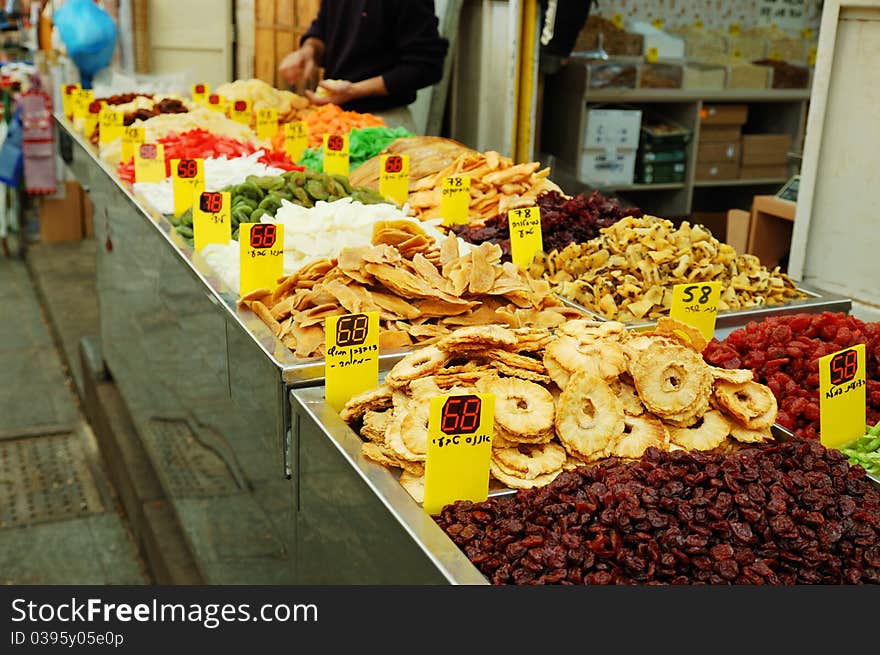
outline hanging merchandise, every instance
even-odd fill
[[[94,75],[109,65],[115,48],[117,32],[116,25],[108,14],[91,0],[69,0],[54,13],[54,22],[67,49],[69,55],[80,69],[83,89],[91,89]]]
[[[35,87],[20,97],[21,116],[23,135],[22,151],[24,159],[25,186],[27,193],[34,195],[55,194],[57,186],[57,171],[55,157],[54,132],[52,118],[52,103],[47,93]]]
[[[8,132],[5,140],[0,148],[0,182],[10,187],[17,188],[19,184],[23,165],[22,142],[21,109],[17,107],[9,123]]]

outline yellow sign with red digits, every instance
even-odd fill
[[[536,206],[508,210],[508,224],[509,228],[512,260],[515,265],[524,269],[530,266],[536,254],[543,251],[543,247],[540,208]]]
[[[650,47],[646,50],[645,57],[646,62],[651,63],[657,63],[659,59],[659,53],[657,47]]]
[[[206,245],[213,244],[227,245],[231,239],[231,201],[229,192],[211,192],[203,191],[194,193],[193,212],[194,245],[196,252],[200,252]]]
[[[443,225],[467,224],[469,220],[470,192],[471,179],[468,175],[454,175],[444,179],[442,186],[441,205],[440,209]]]
[[[227,112],[228,104],[225,98],[217,94],[209,94],[207,97],[207,107],[212,110],[219,112],[225,115]]]
[[[135,152],[140,145],[144,143],[145,139],[145,132],[143,127],[128,126],[123,128],[122,137],[122,161],[127,162],[133,158]]]
[[[471,394],[467,395],[439,396],[430,399],[428,437],[425,477],[424,512],[433,515],[439,513],[444,506],[457,500],[484,501],[488,497],[489,469],[493,437],[495,398],[494,394]]]
[[[721,291],[721,282],[716,281],[697,284],[679,284],[674,286],[670,313],[670,317],[698,329],[707,340],[713,337]]]
[[[409,155],[398,155],[382,155],[380,165],[380,172],[379,189],[382,196],[391,200],[401,206],[407,203],[409,187]]]
[[[283,275],[284,235],[284,225],[280,223],[242,223],[239,227],[240,259],[240,296],[259,289],[272,289]]]
[[[251,107],[251,101],[247,99],[235,99],[230,102],[229,111],[232,120],[241,124],[249,126],[253,117]]]
[[[89,108],[94,99],[93,90],[89,89],[88,90],[80,89],[73,100],[73,115],[74,119],[86,119],[89,114]]]
[[[285,151],[289,158],[294,162],[299,161],[308,145],[308,131],[307,124],[303,121],[295,121],[284,124],[284,131],[285,138],[284,145]]]
[[[102,101],[97,101],[91,100],[87,106],[84,122],[84,136],[90,139],[98,125],[99,117],[100,113],[106,105],[106,103]],[[92,94],[91,89],[87,93]]]
[[[206,83],[197,83],[192,85],[192,99],[194,103],[199,105],[206,104],[207,99],[210,94],[210,86]]]
[[[105,105],[100,111],[98,116],[99,128],[99,141],[100,145],[104,146],[122,137],[124,125],[124,113]]]
[[[62,108],[65,117],[71,120],[73,117],[78,95],[81,90],[81,86],[78,84],[65,84],[61,86]]]
[[[349,137],[346,135],[334,134],[325,134],[323,138],[323,147],[324,155],[323,168],[325,173],[329,175],[339,174],[348,177],[349,173],[350,160],[349,153]]]
[[[164,145],[160,143],[142,143],[135,151],[134,156],[135,178],[135,182],[145,182],[160,183],[165,179],[166,173],[164,149]]]
[[[347,401],[355,396],[378,386],[379,324],[379,311],[372,311],[361,313],[328,317],[325,321],[325,401],[337,412],[341,411]]]
[[[256,132],[259,139],[269,141],[276,135],[279,126],[278,121],[278,111],[273,108],[268,108],[264,107],[256,110]]]
[[[171,169],[174,203],[174,215],[179,217],[192,207],[194,194],[205,190],[204,173],[204,161],[200,158],[195,159],[171,159]]]
[[[819,363],[820,425],[820,440],[823,445],[830,448],[837,448],[865,434],[866,416],[866,352],[864,344],[859,344],[843,350],[820,358]]]

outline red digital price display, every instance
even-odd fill
[[[97,100],[90,103],[88,109],[89,113],[94,114],[99,114],[102,108],[102,102]]]
[[[393,173],[400,173],[403,168],[403,158],[397,155],[386,157],[385,166],[385,172],[390,174]]]
[[[220,99],[219,95],[215,94],[210,94],[208,98],[208,103],[214,105],[218,105],[220,101]]]
[[[238,112],[242,112],[246,110],[247,108],[247,104],[245,101],[241,100],[237,100],[234,104],[234,110]]]
[[[74,84],[69,84],[65,86],[65,94],[67,95],[71,95],[78,89],[78,85]]]
[[[355,314],[342,317],[337,323],[336,330],[336,346],[341,347],[358,346],[363,344],[366,339],[368,331],[369,320],[367,314]]]
[[[855,378],[858,367],[858,355],[855,350],[851,349],[839,353],[832,358],[830,365],[830,381],[832,385],[840,385],[851,381]]]
[[[139,155],[141,159],[148,160],[152,160],[156,159],[157,155],[157,149],[155,144],[142,144],[139,148]]]
[[[448,399],[442,409],[440,430],[446,435],[473,434],[479,426],[482,403],[478,396],[469,395],[465,396],[455,396]]]
[[[214,214],[219,213],[222,209],[222,192],[204,192],[200,194],[199,203],[200,210],[205,213],[210,213]]]
[[[250,233],[250,246],[255,249],[261,249],[270,248],[275,245],[276,237],[276,226],[273,224],[257,224],[252,227]]]
[[[329,150],[337,152],[343,150],[344,146],[344,140],[342,136],[338,135],[331,135],[328,139],[327,146]]]
[[[204,94],[206,90],[205,85],[200,83],[195,86],[195,89],[196,93],[200,94]]]
[[[192,179],[197,177],[198,173],[198,165],[196,161],[192,159],[183,159],[178,162],[177,171],[177,175],[179,179]]]

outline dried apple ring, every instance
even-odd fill
[[[495,394],[495,424],[506,441],[514,441],[524,443],[542,443],[552,440],[554,433],[554,414],[555,410],[553,398],[549,391],[538,384],[517,378],[499,378],[495,377],[479,381],[478,386],[480,391]]]
[[[649,411],[662,418],[685,414],[691,409],[701,404],[710,397],[712,379],[702,358],[692,350],[678,344],[655,342],[630,359],[629,369],[640,398]]]
[[[606,453],[610,445],[622,435],[625,427],[623,406],[608,384],[595,371],[578,371],[573,375],[560,397],[556,413],[556,422],[558,437],[568,452],[587,462],[602,458]]]
[[[611,448],[609,454],[623,458],[636,459],[642,456],[648,447],[653,447],[667,451],[669,442],[669,434],[661,421],[655,417],[645,415],[640,417],[630,416],[625,417],[625,428],[624,432]]]
[[[693,427],[685,428],[674,428],[670,430],[670,438],[673,443],[690,450],[711,450],[721,445],[730,433],[731,425],[721,412],[714,410],[709,410],[702,417],[702,421]]]
[[[745,427],[752,430],[770,427],[775,420],[777,412],[777,401],[771,390],[763,385],[753,381],[742,384],[736,384],[719,379],[715,384],[715,395],[716,401]]]
[[[401,387],[413,380],[433,374],[448,362],[452,355],[434,346],[428,346],[407,355],[392,368],[386,376],[385,383],[395,388]]]
[[[524,444],[511,448],[499,448],[492,451],[492,460],[501,471],[508,475],[528,479],[534,479],[539,476],[561,471],[566,460],[566,451],[556,443],[547,443],[534,445]]]

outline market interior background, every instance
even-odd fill
[[[538,3],[527,0],[436,0],[441,32],[451,41],[443,82],[421,92],[413,110],[419,133],[448,136],[480,151],[495,150],[520,162],[539,161],[552,167],[551,177],[569,195],[594,189],[660,217],[706,225],[719,239],[822,290],[852,298],[854,316],[880,320],[876,212],[863,209],[878,206],[880,68],[862,63],[880,60],[880,5],[871,2],[823,22],[819,0],[601,0],[578,35],[570,59],[541,54]],[[96,241],[95,225],[111,218],[93,211],[90,194],[60,157],[52,157],[57,183],[48,191],[26,177],[15,186],[0,185],[0,580],[12,584],[283,583],[295,576],[288,545],[290,497],[283,480],[255,488],[232,468],[209,425],[178,416],[164,416],[146,438],[139,434],[102,360],[95,249],[112,249],[111,240]],[[159,82],[188,92],[191,84],[258,78],[283,89],[277,70],[280,59],[295,46],[316,12],[318,0],[105,0],[102,4],[118,23],[119,36],[112,67],[116,80]],[[77,68],[58,51],[47,2],[6,2],[1,72],[6,124],[15,108],[12,89],[41,84],[60,107],[59,81],[76,79]],[[174,318],[172,305],[168,317],[143,317],[142,339],[165,332],[163,321],[202,320],[199,316]],[[191,301],[182,291],[179,306]]]

